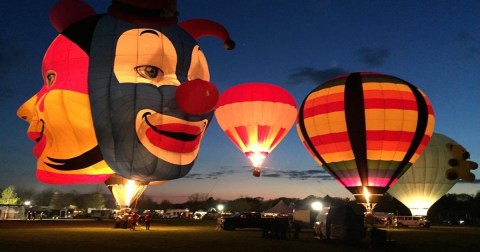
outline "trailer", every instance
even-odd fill
[[[93,218],[99,220],[110,219],[114,219],[114,210],[112,209],[92,209],[89,214],[90,218]]]

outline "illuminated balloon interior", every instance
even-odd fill
[[[412,215],[417,215],[426,216],[429,208],[455,185],[456,180],[450,180],[445,177],[445,171],[450,168],[448,162],[451,157],[450,153],[446,147],[447,143],[458,145],[456,141],[444,135],[438,133],[434,133],[425,150],[416,162],[412,166],[398,181],[393,187],[388,190],[388,193],[397,199],[410,209]]]
[[[253,166],[254,167],[256,168],[260,167],[267,156],[268,154],[267,152],[259,151],[253,151],[251,152],[247,152],[245,153],[248,158],[249,158]]]
[[[149,183],[142,183],[130,179],[124,178],[118,175],[112,175],[105,183],[112,193],[117,203],[120,208],[130,208],[143,193],[146,189]]]

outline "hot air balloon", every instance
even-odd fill
[[[216,22],[203,19],[178,23],[176,0],[154,0],[138,1],[130,0],[116,0],[109,6],[108,13],[97,15],[89,5],[79,0],[61,0],[51,9],[50,18],[53,26],[60,34],[57,40],[66,42],[54,42],[46,55],[43,71],[45,85],[40,92],[19,108],[18,115],[30,123],[29,136],[40,143],[35,148],[39,154],[37,177],[43,182],[72,184],[105,182],[122,207],[127,207],[149,184],[160,183],[185,176],[191,169],[197,157],[203,136],[213,116],[213,110],[218,99],[218,90],[209,80],[209,71],[205,55],[195,40],[204,35],[215,36],[223,40],[227,49],[233,49],[234,45],[225,28]],[[74,175],[65,180],[65,174]],[[56,62],[52,68],[50,61]]]
[[[28,135],[36,144],[33,151],[37,161],[37,167],[36,176],[40,182],[55,184],[70,184],[101,183],[114,173],[103,160],[94,131],[88,94],[87,78],[88,74],[88,55],[78,46],[63,35],[58,35],[46,51],[42,65],[43,85],[39,92],[22,105],[17,111],[17,115],[29,123]]]
[[[322,84],[309,93],[300,106],[297,127],[300,138],[307,150],[319,164],[333,176],[338,182],[352,193],[358,202],[366,206],[368,212],[372,211],[379,199],[418,158],[427,144],[433,131],[434,123],[434,115],[432,107],[425,94],[413,85],[396,77],[378,73],[353,73],[337,77]]]
[[[289,92],[282,88],[272,84],[255,82],[235,85],[221,94],[215,112],[215,116],[221,128],[230,139],[250,160],[254,168],[253,175],[259,177],[261,173],[261,167],[263,162],[267,156],[281,141],[286,135],[295,121],[297,115],[297,111],[295,101]]]
[[[457,180],[450,180],[445,176],[445,172],[450,168],[449,161],[452,157],[446,145],[451,144],[459,145],[454,140],[444,135],[438,133],[434,133],[426,148],[417,161],[412,166],[398,181],[393,187],[387,192],[397,199],[410,209],[412,215],[426,216],[429,208],[455,185]]]

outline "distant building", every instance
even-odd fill
[[[21,219],[25,219],[25,209],[28,207],[24,205],[10,204],[0,204],[0,220],[4,220]]]

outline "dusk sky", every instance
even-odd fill
[[[320,0],[246,0],[240,1],[208,0],[196,1],[178,0],[179,21],[195,18],[207,18],[224,24],[237,46],[234,51],[225,51],[221,42],[214,38],[201,38],[197,41],[205,53],[209,64],[211,80],[221,92],[233,85],[248,82],[266,82],[276,84],[290,91],[294,96],[298,107],[310,91],[328,79],[349,72],[378,72],[395,76],[407,81],[424,91],[432,103],[436,118],[435,131],[448,136],[464,146],[471,154],[471,160],[480,162],[480,0],[447,1],[425,0],[390,1]],[[315,163],[302,145],[294,126],[283,141],[267,158],[262,176],[258,178],[252,176],[249,160],[233,145],[214,120],[205,135],[196,164],[186,177],[148,188],[146,194],[158,201],[166,199],[175,202],[184,202],[190,194],[201,193],[215,198],[230,199],[244,196],[269,198],[286,197],[304,198],[309,195],[343,197],[354,197]],[[16,116],[17,108],[42,87],[41,64],[44,53],[57,34],[49,22],[48,13],[56,1],[51,0],[39,1],[18,0],[0,2],[0,117],[0,188],[12,185],[23,188],[39,190],[53,188],[67,192],[73,190],[87,192],[106,187],[102,184],[97,185],[58,186],[39,183],[35,178],[36,160],[32,154],[33,143],[26,136],[28,124]],[[480,190],[480,183],[457,183],[450,192],[473,194]],[[88,0],[98,13],[105,13],[111,0]],[[480,168],[474,172],[480,180]]]

